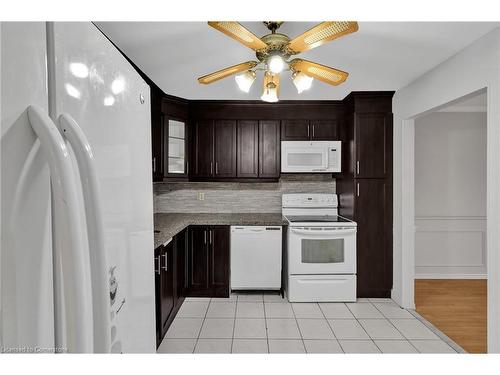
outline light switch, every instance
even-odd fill
[[[198,192],[197,199],[200,201],[204,201],[205,197],[205,193],[203,192]]]

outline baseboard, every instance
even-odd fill
[[[416,274],[414,279],[487,279],[487,274]]]

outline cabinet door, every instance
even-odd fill
[[[161,93],[153,89],[151,91],[151,129],[152,151],[152,163],[153,181],[162,181],[163,177],[163,152],[164,154],[163,145],[163,117],[161,111]]]
[[[290,141],[305,140],[309,140],[311,136],[311,131],[310,127],[309,120],[283,120],[281,124],[281,130],[282,140]]]
[[[214,158],[214,151],[213,147],[214,141],[214,128],[212,120],[203,120],[196,123],[193,133],[194,137],[193,151],[194,157],[194,162],[193,175],[196,177],[212,177],[214,170],[213,160]]]
[[[280,159],[281,155],[280,146],[281,146],[280,139],[280,122],[275,120],[271,120],[267,121],[259,121],[259,178],[279,178],[280,174]]]
[[[237,177],[242,178],[257,178],[258,176],[258,121],[238,121],[237,126]]]
[[[357,275],[358,297],[389,297],[392,286],[392,253],[390,243],[391,212],[389,208],[388,201],[391,197],[390,185],[386,179],[356,179],[355,184],[355,220],[357,224]]]
[[[209,258],[209,286],[213,297],[229,297],[229,269],[230,265],[229,261],[230,253],[230,235],[229,226],[212,226],[209,230],[209,241],[210,245]]]
[[[311,140],[324,140],[326,141],[337,140],[338,136],[337,132],[338,128],[338,120],[332,119],[334,120],[311,120],[310,126]]]
[[[220,178],[227,178],[236,177],[236,121],[232,120],[217,120],[215,123],[215,155],[214,176]]]
[[[355,134],[356,162],[355,168],[357,178],[383,178],[387,177],[390,164],[390,152],[392,152],[392,114],[380,113],[355,114]]]
[[[186,292],[186,296],[207,296],[208,284],[208,229],[204,226],[191,226],[188,231],[189,235],[188,246],[188,263],[187,267],[188,277],[188,283]]]
[[[188,231],[184,230],[175,236],[176,256],[176,305],[180,302],[185,295],[185,290],[187,286],[187,275],[186,268],[187,260],[186,262],[187,254],[187,232]]]
[[[157,347],[161,343],[162,335],[161,312],[161,265],[160,267],[161,256],[164,251],[163,246],[159,246],[161,247],[156,248],[154,252],[154,261],[155,283],[155,303],[156,339]]]
[[[161,266],[161,313],[162,335],[166,334],[167,328],[167,322],[170,314],[174,306],[174,269],[173,265],[174,251],[173,241],[164,247],[161,256],[160,264]]]

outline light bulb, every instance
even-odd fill
[[[293,77],[293,82],[296,87],[299,94],[305,90],[311,89],[310,88],[312,84],[313,78],[308,76],[305,74],[301,72],[295,72],[292,77]]]
[[[277,74],[281,72],[284,68],[284,61],[282,57],[278,55],[273,55],[268,61],[268,65],[269,69],[272,73]]]
[[[253,71],[249,70],[244,73],[236,76],[235,75],[235,79],[240,89],[241,90],[247,93],[248,93],[253,83],[256,78],[256,73]]]
[[[264,89],[264,91],[261,97],[261,100],[268,102],[277,102],[278,100],[276,83],[275,85],[273,82],[269,82]]]

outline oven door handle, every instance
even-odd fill
[[[335,236],[344,235],[354,235],[356,234],[356,230],[355,228],[343,229],[326,230],[308,229],[301,229],[291,228],[291,232],[295,233],[293,234],[312,235],[331,236],[331,235]]]

